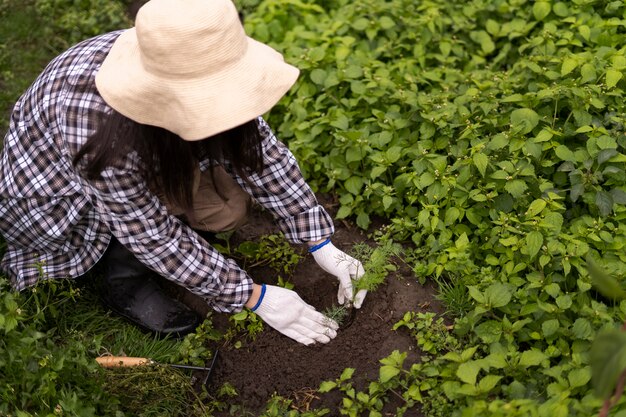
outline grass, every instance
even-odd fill
[[[163,365],[154,365],[115,369],[103,369],[101,377],[102,387],[112,404],[116,404],[118,410],[127,415],[146,416],[204,416],[211,414],[206,392],[197,392],[193,385],[191,372],[167,366],[168,363],[188,363],[190,356],[209,358],[212,354],[203,348],[209,342],[204,337],[195,344],[201,346],[201,355],[189,354],[190,340],[202,335],[203,327],[199,327],[199,332],[183,340],[170,337],[160,338],[142,331],[122,318],[112,315],[101,305],[95,292],[91,290],[90,285],[79,285],[70,281],[59,283],[43,283],[30,293],[26,292],[18,296],[26,298],[22,308],[34,317],[39,317],[39,330],[52,337],[51,342],[57,345],[77,346],[87,351],[87,356],[94,359],[100,355],[135,356],[150,358]],[[71,357],[66,357],[66,366],[73,366]],[[210,319],[203,326],[210,326]]]
[[[0,110],[1,114],[0,123],[0,131],[4,132],[8,127],[8,116],[14,104],[20,96],[28,87],[45,66],[50,59],[55,55],[55,51],[51,50],[47,44],[41,19],[34,6],[34,0],[0,0],[0,38],[2,42],[0,46]]]

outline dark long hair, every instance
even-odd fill
[[[213,164],[223,164],[226,160],[231,164],[235,172],[249,183],[249,174],[256,173],[261,174],[264,168],[261,142],[262,138],[256,119],[229,130],[199,141],[187,141],[175,134],[163,128],[137,123],[115,111],[103,116],[96,130],[73,158],[74,167],[85,157],[86,164],[80,168],[87,179],[98,179],[105,168],[112,166],[135,150],[143,162],[145,179],[148,184],[162,191],[168,201],[188,211],[192,209],[194,172],[200,159],[209,158]]]

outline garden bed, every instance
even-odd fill
[[[239,395],[232,400],[252,415],[259,415],[272,395],[276,394],[292,400],[292,406],[302,411],[314,408],[339,409],[343,397],[337,390],[323,395],[316,391],[322,381],[338,379],[345,368],[356,368],[352,380],[357,389],[363,389],[371,380],[377,380],[380,366],[379,360],[386,357],[395,350],[408,353],[406,364],[420,360],[414,338],[405,330],[393,331],[392,327],[408,311],[443,311],[434,299],[433,287],[420,285],[412,276],[410,269],[398,262],[398,272],[391,272],[386,281],[375,290],[369,293],[361,309],[356,310],[352,320],[343,325],[336,338],[326,345],[302,346],[268,327],[253,340],[245,340],[239,348],[233,344],[219,347],[219,357],[210,382],[210,389],[216,391],[225,383],[232,385]],[[303,249],[304,259],[299,263],[290,281],[303,299],[321,311],[336,305],[337,289],[336,280],[317,266],[312,257],[306,256]],[[249,223],[231,237],[232,243],[257,240],[260,236],[278,232],[269,214],[254,210]],[[364,233],[348,223],[338,221],[332,242],[340,249],[349,251],[355,243],[369,241]],[[266,267],[247,269],[257,283],[276,284],[273,271]],[[213,313],[213,322],[218,329],[226,330],[229,315]],[[208,312],[202,302],[194,302],[201,313]],[[326,198],[325,206],[332,214],[334,205]],[[416,410],[405,415],[419,415]]]

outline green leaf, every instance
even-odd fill
[[[323,85],[327,77],[327,72],[322,69],[317,68],[312,71],[311,70],[310,77],[311,79],[314,83],[319,85]]]
[[[542,352],[538,350],[533,348],[533,349],[522,352],[520,358],[519,365],[525,367],[533,366],[537,366],[541,364],[545,359],[547,359],[546,355]]]
[[[475,286],[467,286],[469,294],[472,298],[480,303],[485,303],[485,297],[481,291]]]
[[[526,108],[517,109],[512,112],[510,117],[512,126],[516,128],[520,129],[521,133],[524,134],[528,133],[534,129],[537,125],[539,121],[539,116],[534,110]]]
[[[483,393],[486,393],[490,391],[494,388],[495,388],[498,383],[502,378],[501,376],[491,375],[487,375],[479,381],[478,386],[479,390]]]
[[[336,216],[338,219],[342,219],[348,217],[352,212],[352,211],[351,207],[345,206],[341,206],[338,211],[336,215]]]
[[[509,303],[512,295],[508,285],[500,283],[494,283],[489,286],[485,291],[485,302],[490,306],[496,308],[504,306]]]
[[[456,374],[459,379],[464,382],[475,386],[476,382],[477,376],[481,369],[481,365],[479,361],[469,361],[459,365]]]
[[[336,383],[332,381],[325,381],[321,383],[319,388],[318,389],[319,392],[324,393],[330,392],[330,391],[336,387],[337,387],[337,383]]]
[[[549,319],[542,323],[542,331],[544,335],[544,337],[549,337],[556,333],[556,332],[560,326],[559,321],[556,319]]]
[[[533,8],[533,14],[536,20],[541,21],[549,14],[551,10],[551,6],[549,2],[545,1],[538,1],[534,3]]]
[[[539,132],[539,134],[532,140],[536,143],[544,142],[548,141],[553,138],[553,134],[549,131],[550,130],[544,129]]]
[[[595,66],[591,64],[587,63],[581,67],[581,81],[584,83],[590,82],[594,82],[596,79],[596,73]]]
[[[378,22],[380,25],[382,29],[390,29],[394,27],[395,25],[395,23],[393,19],[387,16],[381,16]]]
[[[483,177],[485,176],[486,171],[488,164],[489,159],[488,158],[485,154],[480,153],[476,153],[472,156],[474,164]]]
[[[620,375],[626,367],[626,333],[616,329],[609,329],[598,334],[592,344],[590,351],[590,362],[592,373],[592,384],[596,394],[599,398],[604,399],[611,396],[616,385]]]
[[[555,153],[558,158],[564,161],[575,162],[576,162],[576,159],[574,154],[567,146],[563,145],[560,145],[555,148]]]
[[[505,185],[505,190],[511,194],[515,198],[521,198],[528,187],[525,181],[517,179],[516,180],[508,181]]]
[[[526,244],[530,258],[533,259],[537,255],[543,244],[543,235],[538,231],[531,231],[526,237]]]
[[[541,199],[535,199],[530,205],[528,209],[525,214],[527,218],[531,218],[542,212],[544,208],[545,208],[547,204],[545,200]]]
[[[369,227],[370,223],[370,218],[368,214],[364,212],[358,214],[356,220],[357,225],[361,228],[363,229],[367,229]]]
[[[620,71],[613,69],[608,69],[606,73],[606,84],[608,88],[612,88],[616,86],[619,81],[620,81],[623,75],[622,75],[621,71]]]
[[[613,210],[613,197],[609,192],[601,190],[596,193],[595,202],[600,212],[604,216],[608,216]]]
[[[621,300],[626,299],[626,293],[617,280],[608,274],[605,270],[601,268],[589,257],[587,257],[587,268],[592,280],[592,285],[605,297],[615,300]]]
[[[382,383],[388,382],[390,380],[394,377],[399,374],[400,370],[396,367],[388,365],[384,365],[380,367],[379,374],[380,372],[379,378]]]
[[[470,38],[481,46],[482,51],[486,54],[490,54],[494,51],[496,47],[491,38],[489,34],[485,31],[478,31],[470,32]]]
[[[345,181],[344,185],[347,191],[354,195],[358,195],[359,194],[364,183],[363,179],[361,177],[353,176],[352,176]]]
[[[572,72],[578,65],[578,61],[572,58],[566,58],[563,62],[561,68],[561,76],[564,76]]]
[[[587,319],[582,318],[578,318],[574,323],[572,327],[572,332],[575,337],[579,339],[586,340],[590,339],[592,337],[594,332],[590,323]]]
[[[580,387],[584,386],[588,383],[591,378],[591,368],[588,366],[586,367],[572,370],[568,375],[568,380],[571,388]]]
[[[480,324],[474,329],[474,333],[486,344],[494,343],[499,341],[502,335],[502,325],[500,322],[493,320],[489,320]]]

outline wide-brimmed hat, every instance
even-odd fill
[[[269,111],[297,80],[299,70],[285,62],[281,54],[270,47],[246,36],[237,11],[231,0],[151,0],[139,9],[134,27],[123,32],[115,42],[96,75],[96,86],[106,103],[121,114],[139,123],[162,127],[190,141],[203,139],[245,123]]]

